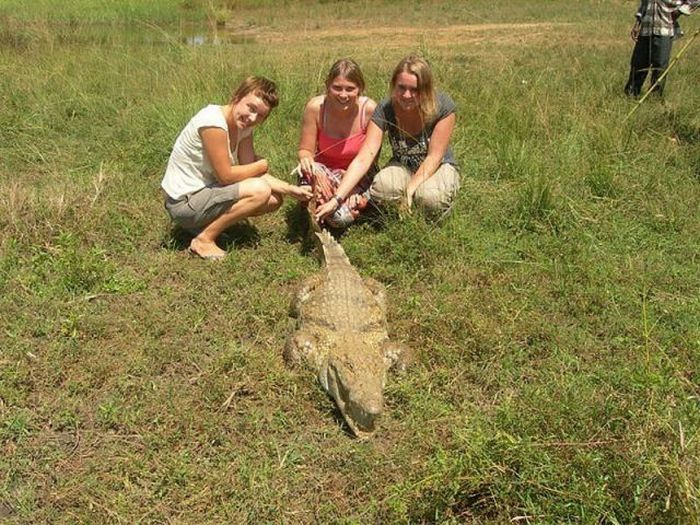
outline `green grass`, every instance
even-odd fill
[[[689,53],[670,74],[666,101],[649,100],[626,122],[622,121],[635,104],[621,95],[631,48],[627,35],[636,3],[615,1],[602,13],[598,2],[393,2],[342,2],[345,21],[338,18],[338,2],[106,2],[79,0],[63,2],[0,2],[0,406],[0,521],[10,523],[598,523],[696,523],[700,521],[700,367],[700,189],[700,96],[695,85],[700,69]],[[351,54],[363,66],[371,97],[383,98],[391,69],[402,56],[417,49],[431,59],[439,86],[453,96],[460,110],[453,145],[461,164],[462,186],[452,217],[438,226],[418,216],[352,227],[341,240],[358,271],[387,285],[390,334],[418,349],[418,363],[404,375],[388,379],[386,416],[375,439],[354,441],[310,372],[286,369],[280,356],[289,327],[287,308],[293,293],[319,265],[297,234],[299,215],[289,203],[278,213],[232,229],[226,237],[230,257],[215,266],[186,256],[186,239],[172,230],[162,207],[159,184],[173,141],[186,121],[205,103],[226,101],[232,88],[247,74],[265,74],[281,84],[282,104],[256,133],[256,146],[282,178],[293,169],[302,108],[336,58]],[[215,45],[212,20],[227,14]],[[683,19],[688,36],[698,28],[697,16]],[[207,35],[204,45],[188,46],[188,36]]]

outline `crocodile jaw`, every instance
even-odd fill
[[[358,437],[367,437],[376,430],[378,421],[383,411],[383,392],[385,380],[385,370],[381,366],[373,370],[374,374],[367,374],[368,370],[358,370],[350,363],[344,362],[344,360],[331,358],[319,375],[320,382],[335,401],[346,422],[354,434]]]

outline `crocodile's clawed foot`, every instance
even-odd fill
[[[285,362],[288,366],[294,366],[300,363],[303,358],[307,358],[313,352],[314,344],[313,338],[303,331],[299,330],[289,336],[285,344],[283,355]]]
[[[383,356],[388,368],[392,369],[397,373],[402,374],[415,363],[416,357],[414,349],[407,345],[390,341],[386,341],[382,346]]]

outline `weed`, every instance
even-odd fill
[[[537,177],[526,182],[518,192],[515,214],[520,224],[529,229],[533,227],[537,224],[543,224],[548,222],[551,218],[554,211],[554,201],[551,182],[542,177]]]
[[[0,428],[0,441],[12,441],[17,442],[22,440],[30,434],[30,424],[28,414],[20,412],[5,419]]]
[[[519,178],[531,171],[532,166],[530,153],[533,149],[533,145],[520,140],[516,140],[511,137],[502,137],[497,143],[495,154],[498,170],[497,180],[502,179],[506,180]]]
[[[601,166],[592,171],[587,175],[585,180],[590,189],[592,195],[602,198],[614,198],[617,192],[614,181],[614,171],[604,166]]]
[[[116,400],[110,399],[98,406],[96,417],[99,424],[103,427],[109,429],[118,429],[120,425],[121,408],[119,403]]]

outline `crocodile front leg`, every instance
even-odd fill
[[[323,280],[323,275],[315,274],[304,281],[301,287],[291,301],[289,312],[290,316],[294,318],[299,318],[303,304],[309,300],[313,291]]]
[[[288,366],[293,366],[299,364],[302,360],[311,361],[311,357],[314,353],[316,342],[314,337],[303,329],[294,332],[287,338],[284,349],[283,355],[284,359]]]
[[[374,279],[368,277],[364,278],[364,282],[379,306],[383,315],[386,315],[386,295],[385,286],[380,282]]]
[[[415,352],[410,346],[388,340],[382,344],[382,355],[387,369],[392,369],[399,373],[405,372],[415,361]]]

